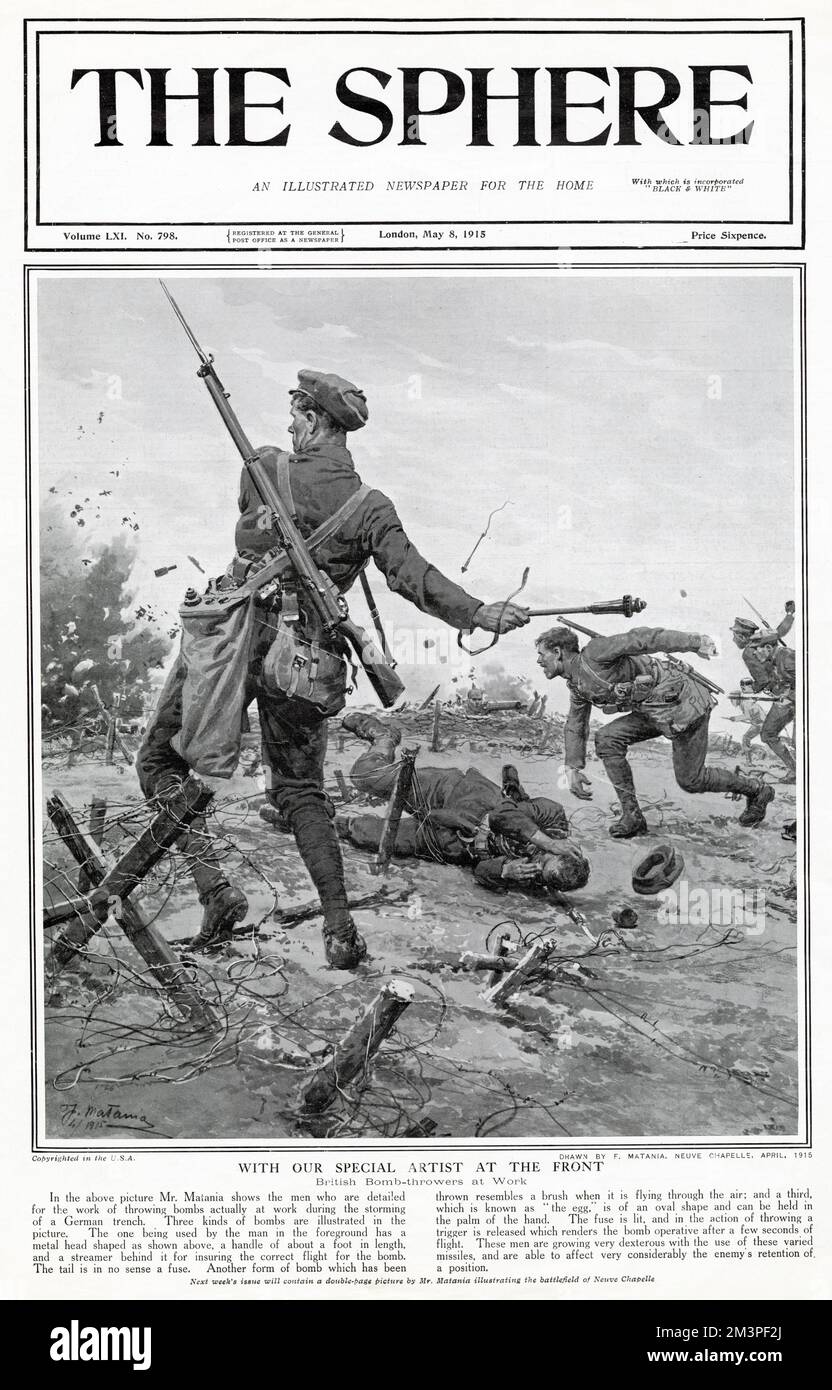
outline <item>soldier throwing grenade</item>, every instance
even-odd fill
[[[389,588],[426,613],[458,629],[506,632],[529,622],[527,609],[513,603],[485,603],[463,590],[422,557],[405,532],[391,500],[380,491],[363,486],[346,445],[347,434],[363,428],[368,418],[367,400],[360,388],[334,374],[304,369],[290,392],[291,456],[266,448],[257,452],[289,508],[304,539],[335,515],[341,520],[316,553],[317,565],[342,594],[346,592],[371,558],[384,575]],[[255,641],[246,701],[258,701],[268,799],[292,830],[301,856],[321,900],[326,959],[333,968],[354,969],[366,955],[366,946],[350,915],[339,842],[333,822],[334,809],[322,786],[328,716],[310,702],[271,687],[263,675],[264,650],[268,648],[275,619],[264,608],[259,637]],[[142,791],[150,798],[169,793],[187,776],[190,768],[173,743],[181,728],[186,665],[181,657],[170,674],[136,759]],[[246,896],[225,878],[203,825],[188,841],[189,860],[205,911],[201,931],[194,944],[202,948],[230,933],[231,924],[247,912]],[[240,487],[235,559],[229,571],[241,581],[259,558],[276,551],[280,544],[269,508],[262,506],[244,466]]]
[[[663,736],[671,740],[674,770],[678,786],[691,793],[736,792],[747,798],[739,823],[747,827],[761,823],[775,791],[760,779],[706,765],[710,714],[716,700],[690,669],[656,659],[655,653],[694,652],[706,660],[716,653],[711,637],[665,629],[635,628],[621,635],[594,637],[580,650],[575,633],[565,626],[546,631],[537,641],[538,661],[547,679],[563,676],[572,696],[565,728],[565,757],[572,792],[581,799],[591,799],[590,781],[583,772],[592,706],[621,716],[598,730],[594,744],[621,804],[621,815],[608,832],[615,838],[628,838],[646,833],[648,828],[637,799],[626,749],[632,744]]]

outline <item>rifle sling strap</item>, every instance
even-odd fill
[[[372,490],[367,484],[362,483],[331,516],[320,525],[305,542],[307,548],[314,557],[319,549],[338,532],[341,527],[354,513]],[[283,554],[254,574],[234,594],[238,598],[245,593],[254,593],[272,578],[278,577],[291,568],[287,557]],[[290,455],[284,451],[278,451],[278,493],[295,521],[294,504],[289,473]]]

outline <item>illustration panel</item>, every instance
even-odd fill
[[[273,1146],[303,1140],[768,1143],[806,1138],[803,639],[802,278],[795,268],[557,267],[515,271],[168,271],[29,271],[32,524],[33,839],[39,849],[33,938],[36,1026],[35,1142],[47,1147]]]

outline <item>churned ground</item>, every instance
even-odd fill
[[[230,945],[209,956],[180,945],[198,931],[201,911],[180,855],[168,854],[151,876],[140,904],[177,949],[218,1023],[207,1033],[184,1021],[149,979],[145,966],[111,917],[82,959],[46,982],[39,994],[44,1040],[38,1056],[46,1139],[125,1145],[126,1141],[268,1141],[290,1137],[668,1138],[786,1136],[798,1133],[798,1000],[804,985],[794,845],[781,839],[782,824],[795,818],[795,788],[781,786],[762,829],[742,829],[735,821],[743,806],[718,795],[689,796],[675,787],[667,742],[643,745],[630,753],[651,833],[636,841],[618,843],[608,837],[613,796],[597,760],[589,763],[595,799],[582,803],[558,786],[560,740],[555,722],[542,725],[519,715],[444,719],[442,752],[429,753],[430,716],[404,715],[405,743],[420,743],[419,764],[476,765],[498,781],[502,762],[515,762],[528,792],[560,798],[593,866],[589,885],[570,899],[586,920],[581,925],[541,898],[482,890],[464,870],[418,861],[397,862],[383,879],[371,874],[369,856],[345,846],[349,892],[376,900],[354,913],[372,958],[352,975],[325,968],[318,916],[283,921],[290,909],[315,903],[292,839],[260,820],[261,781],[241,773],[217,787],[211,822],[230,872],[249,894],[250,912]],[[409,980],[415,996],[374,1058],[320,1115],[306,1113],[302,1090],[345,1032],[391,978]],[[149,821],[131,767],[103,766],[100,751],[69,766],[60,754],[46,757],[44,792],[60,790],[85,823],[93,795],[107,797],[106,849],[121,853]],[[501,1007],[482,998],[489,976],[461,968],[462,952],[484,952],[506,934],[520,955],[538,938],[554,943],[544,971]],[[676,885],[680,921],[667,904],[632,893],[632,863],[659,842],[671,843],[684,854],[685,872]],[[75,891],[76,868],[46,819],[43,854],[47,899]],[[335,769],[346,773],[363,745],[334,726],[326,782],[339,805]],[[626,905],[640,914],[635,930],[612,933],[611,912]],[[760,756],[770,781],[780,773]]]

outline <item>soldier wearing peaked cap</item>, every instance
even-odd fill
[[[779,736],[796,715],[796,657],[793,649],[781,645],[778,630],[763,629],[749,642],[747,650],[754,667],[753,681],[755,692],[766,691],[778,698],[770,706],[759,732],[761,740],[787,768],[786,782],[794,782],[796,774],[796,761],[793,753]]]
[[[737,616],[731,630],[734,643],[743,654],[743,660],[758,691],[764,688],[758,684],[764,674],[753,645],[760,633],[759,625],[744,617]],[[785,604],[785,614],[775,630],[775,641],[781,641],[791,629],[795,619],[795,605],[792,600]]]
[[[369,415],[365,395],[357,386],[336,374],[304,369],[290,395],[291,454],[267,447],[257,453],[305,539],[338,513],[338,523],[316,550],[316,562],[341,593],[347,592],[371,558],[384,575],[389,588],[425,612],[463,631],[476,627],[503,633],[529,622],[527,610],[518,604],[486,604],[466,592],[422,557],[405,532],[392,502],[382,491],[363,485],[346,445],[346,435],[365,426]],[[351,970],[367,953],[350,916],[339,843],[333,823],[334,809],[322,786],[328,715],[312,703],[276,688],[264,658],[272,640],[275,619],[264,609],[260,641],[255,643],[250,674],[250,695],[258,704],[269,800],[293,832],[300,853],[322,902],[326,955],[330,965]],[[188,766],[171,744],[181,724],[184,670],[176,667],[169,678],[136,761],[144,792],[153,796],[159,781],[188,774]],[[244,467],[241,477],[235,560],[229,568],[229,582],[244,580],[252,565],[280,546],[270,511],[261,502]],[[305,618],[302,602],[293,619],[303,636]],[[285,606],[292,595],[284,591],[271,602]]]

